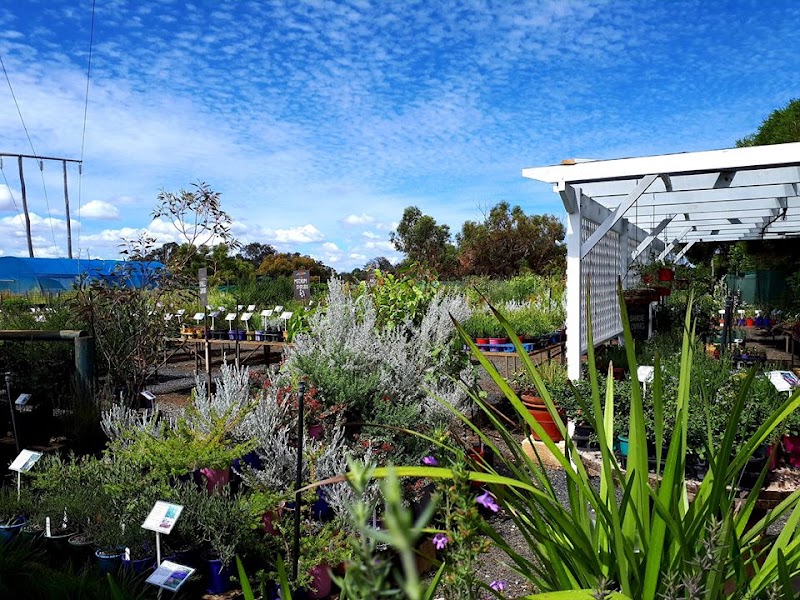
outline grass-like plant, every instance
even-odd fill
[[[792,598],[790,579],[800,573],[800,538],[795,533],[800,520],[799,489],[760,519],[754,510],[764,473],[746,499],[737,497],[736,483],[749,457],[764,443],[779,424],[800,405],[800,390],[783,402],[733,454],[739,420],[747,404],[753,371],[739,388],[722,440],[714,445],[708,439],[710,471],[691,499],[684,474],[687,451],[688,405],[694,347],[690,300],[685,319],[679,383],[669,404],[675,407],[674,427],[668,440],[663,433],[664,386],[658,359],[652,384],[656,465],[661,461],[662,448],[668,448],[660,478],[648,474],[648,450],[641,387],[636,376],[635,350],[620,286],[619,295],[626,351],[632,377],[629,422],[629,453],[626,473],[621,470],[613,453],[614,425],[614,380],[609,376],[604,390],[599,387],[591,334],[588,338],[591,396],[581,400],[593,406],[590,414],[599,439],[600,485],[596,485],[562,424],[565,448],[557,446],[532,417],[511,388],[459,327],[463,339],[521,417],[535,431],[563,469],[568,501],[557,496],[553,473],[523,451],[518,441],[477,393],[473,398],[504,441],[504,452],[465,416],[463,420],[502,463],[469,473],[473,480],[483,482],[505,514],[513,520],[528,545],[524,550],[511,547],[488,523],[485,532],[507,554],[511,565],[545,598],[593,598],[599,593],[614,592],[612,597],[645,600],[661,598],[760,598],[776,592]],[[520,359],[554,417],[557,411],[538,370],[525,353],[504,316],[494,311],[516,346]],[[453,471],[440,467],[397,467],[396,475],[451,479]],[[767,538],[767,528],[788,514],[788,519],[776,539]],[[384,470],[376,469],[375,476],[386,476]]]

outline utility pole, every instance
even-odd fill
[[[72,159],[35,155],[0,152],[0,158],[5,157],[10,157],[17,158],[18,164],[21,193],[29,255],[33,259],[34,253],[32,244],[31,225],[27,202],[27,194],[23,169],[23,159],[27,158],[39,160],[41,165],[45,161],[61,161],[63,169],[63,179],[66,216],[68,255],[72,259],[72,243],[68,188],[67,171],[67,163],[77,163],[81,167],[83,161]]]
[[[63,175],[64,196],[65,202],[66,228],[67,232],[67,238],[68,258],[73,259],[72,248],[72,238],[70,214],[67,174],[67,161],[62,159]]]
[[[22,202],[24,214],[27,241],[29,252],[29,256],[33,259],[34,253],[32,243],[30,218],[29,215],[27,203],[26,189],[24,180],[23,167],[23,157],[18,155],[18,163]]]

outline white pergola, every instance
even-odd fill
[[[553,184],[567,211],[567,357],[569,376],[576,380],[580,374],[580,357],[586,350],[586,277],[590,278],[593,339],[597,345],[622,332],[616,294],[617,277],[622,277],[624,288],[633,287],[639,280],[631,268],[637,263],[646,263],[672,256],[676,261],[696,242],[783,239],[800,236],[800,142],[765,146],[607,160],[568,160],[559,165],[524,169],[522,173],[525,177]],[[681,251],[673,252],[681,244]]]

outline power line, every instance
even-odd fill
[[[35,156],[36,152],[32,140],[25,122],[9,76],[1,54],[0,54],[0,64],[4,74],[13,100],[32,152]],[[54,247],[57,247],[51,213],[49,205],[49,201],[43,171],[43,161],[39,160],[39,165],[48,217]]]
[[[5,173],[4,168],[2,156],[0,156],[0,174],[1,172],[7,189],[11,198],[14,208],[18,216],[22,221],[22,216],[17,205],[13,192],[10,186]]]
[[[21,122],[33,154],[36,154],[30,135],[26,126],[12,85],[1,54],[0,55],[0,65],[2,68],[4,74],[10,91]]]
[[[82,189],[82,176],[85,145],[89,95],[92,56],[95,19],[96,0],[92,0],[91,18],[90,25],[90,34],[87,69],[84,110],[84,114],[81,143],[80,160],[78,167],[79,178],[78,187],[78,220],[81,221]],[[80,254],[80,244],[82,229],[81,227],[78,238],[78,246]]]

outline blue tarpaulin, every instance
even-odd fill
[[[10,292],[20,294],[30,292],[59,293],[71,290],[82,278],[107,280],[117,284],[135,287],[149,286],[154,284],[155,274],[164,269],[163,263],[153,262],[49,258],[0,257],[0,292]]]

